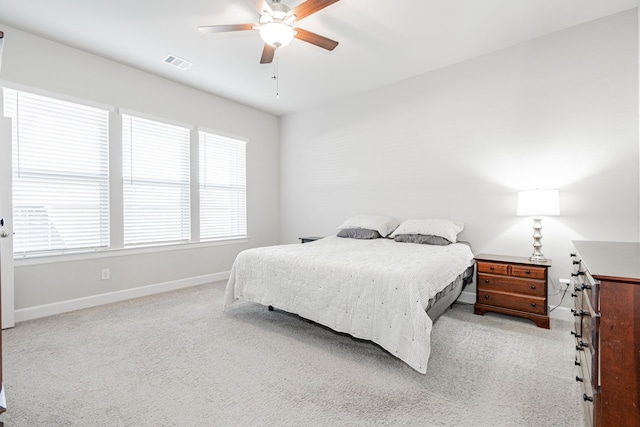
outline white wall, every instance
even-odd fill
[[[247,154],[248,242],[225,245],[198,245],[164,250],[159,252],[120,251],[102,256],[78,257],[58,257],[46,262],[17,261],[15,269],[15,305],[17,310],[27,311],[31,308],[79,298],[89,298],[96,295],[139,288],[146,285],[179,283],[186,284],[193,283],[193,278],[222,277],[229,271],[237,253],[244,248],[276,244],[278,240],[279,157],[277,117],[241,105],[72,48],[67,47],[2,25],[5,35],[5,45],[0,79],[6,83],[118,107],[180,122],[194,124],[224,133],[248,139]],[[102,281],[100,272],[102,268],[111,268],[111,280]]]
[[[543,220],[543,254],[553,259],[551,295],[559,278],[569,277],[570,240],[577,239],[635,241],[639,239],[638,59],[637,10],[630,10],[369,92],[364,95],[286,116],[281,121],[281,243],[293,242],[301,235],[330,235],[345,218],[358,213],[389,214],[399,219],[445,217],[467,223],[461,238],[471,242],[475,252],[528,256],[532,253],[532,219],[516,216],[516,192],[521,189],[556,188],[560,190],[561,216]],[[551,304],[559,302],[559,296],[551,296]]]

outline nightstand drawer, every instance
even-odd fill
[[[495,263],[480,261],[477,264],[477,271],[480,273],[488,273],[504,275],[508,275],[508,264]]]
[[[545,305],[546,299],[543,297],[527,297],[510,293],[505,293],[478,289],[478,303],[488,305],[537,314],[546,314],[546,309]]]
[[[542,280],[531,280],[516,278],[508,276],[499,276],[487,274],[478,274],[478,281],[477,285],[478,289],[494,290],[508,292],[512,292],[521,294],[545,297],[546,291],[546,282]]]
[[[546,277],[546,268],[513,265],[511,268],[511,273],[513,276],[527,278],[544,280]]]

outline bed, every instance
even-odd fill
[[[417,244],[410,241],[399,241],[395,238],[351,238],[339,237],[340,233],[310,243],[284,245],[250,249],[241,252],[234,262],[225,293],[225,310],[237,300],[247,300],[292,313],[340,332],[374,342],[419,372],[426,373],[430,350],[430,335],[433,321],[453,303],[473,275],[473,254],[469,245],[464,243],[436,244]],[[380,236],[388,236],[387,229],[382,227]]]

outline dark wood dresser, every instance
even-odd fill
[[[551,261],[537,262],[530,261],[529,258],[510,256],[481,254],[474,257],[477,262],[476,290],[476,301],[473,313],[483,315],[487,312],[494,312],[526,318],[535,322],[537,326],[549,329],[550,325],[547,303],[547,287],[548,269],[551,265]]]
[[[573,311],[575,318],[574,328],[571,332],[575,337],[576,356],[574,362],[577,368],[576,380],[583,385],[583,396],[587,425],[609,427],[640,426],[640,243],[573,241],[574,250],[571,254],[573,266],[571,289],[575,307]]]

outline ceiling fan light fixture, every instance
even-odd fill
[[[275,48],[280,48],[286,46],[293,40],[295,33],[293,28],[285,23],[279,22],[271,22],[260,25],[260,35],[265,43]]]

